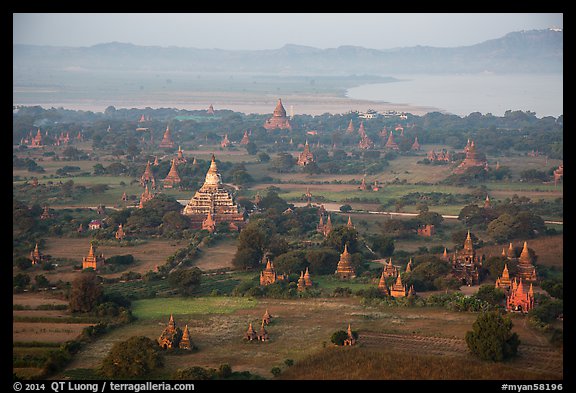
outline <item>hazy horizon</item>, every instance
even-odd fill
[[[113,42],[127,43],[142,46],[154,46],[235,50],[277,49],[289,44],[307,46],[324,49],[350,45],[376,49],[388,49],[413,46],[453,47],[472,45],[498,38],[515,31],[556,28],[563,29],[563,13],[362,13],[191,13],[181,14],[159,13],[144,13],[140,14],[120,13],[79,14],[75,13],[13,13],[13,44],[43,45],[73,47],[84,47]]]

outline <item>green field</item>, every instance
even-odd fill
[[[240,309],[247,309],[255,307],[258,303],[254,299],[241,297],[237,298],[219,297],[196,297],[194,298],[162,298],[146,299],[134,301],[132,305],[133,315],[140,319],[164,318],[168,313],[177,316],[199,314],[228,314]]]

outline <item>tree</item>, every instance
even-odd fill
[[[44,275],[40,274],[42,275],[37,275],[35,276],[35,280],[37,287],[42,288],[47,288],[50,284],[50,282]]]
[[[98,163],[93,166],[93,171],[94,175],[102,175],[106,174],[106,170],[102,164]]]
[[[517,333],[511,333],[512,321],[507,317],[503,317],[497,310],[480,314],[473,325],[473,330],[466,333],[465,339],[468,347],[474,355],[483,360],[494,361],[500,362],[516,355],[520,341]]]
[[[258,161],[261,162],[268,162],[270,161],[270,157],[267,153],[263,152],[259,152],[258,155]]]
[[[107,356],[103,360],[100,371],[103,375],[109,378],[135,378],[145,376],[156,369],[163,366],[163,360],[160,353],[158,344],[150,338],[143,336],[134,336],[124,341],[115,343]]]
[[[201,281],[202,271],[198,267],[194,267],[189,269],[180,269],[173,272],[169,274],[168,279],[171,285],[177,287],[180,293],[187,296],[192,294],[197,291],[200,286]]]
[[[488,235],[493,238],[497,242],[502,242],[517,237],[514,229],[515,223],[514,217],[510,214],[504,213],[494,220],[488,224],[487,231]]]
[[[335,344],[335,345],[342,346],[344,345],[344,341],[348,338],[348,335],[346,331],[342,330],[337,330],[339,331],[334,332],[331,337],[331,342]]]
[[[333,274],[336,270],[340,255],[338,252],[330,248],[325,248],[321,249],[315,249],[307,251],[306,255],[306,259],[309,263],[309,270],[311,274],[316,274],[320,275],[329,274]]]
[[[280,255],[275,258],[273,262],[276,270],[279,272],[295,273],[299,273],[305,269],[306,265],[306,260],[303,252],[299,251],[291,251]]]
[[[328,235],[324,243],[325,245],[334,249],[338,251],[338,252],[342,252],[346,243],[348,246],[348,252],[355,253],[359,251],[358,233],[356,229],[341,226],[331,231]]]
[[[517,271],[517,260],[509,260],[503,256],[492,256],[483,261],[482,268],[483,272],[488,280],[494,281],[501,276],[505,265],[507,265],[509,273],[511,277],[515,276]]]
[[[496,306],[502,303],[506,296],[502,289],[496,288],[491,284],[487,285],[482,285],[479,289],[475,296],[477,298],[484,301]]]
[[[96,307],[100,300],[103,292],[98,280],[97,274],[92,271],[87,270],[82,272],[72,283],[69,301],[69,307],[72,312],[90,312]]]
[[[177,211],[169,211],[164,215],[162,219],[163,225],[163,231],[169,230],[180,231],[189,228],[190,223],[187,217],[181,214]]]
[[[287,153],[280,153],[271,161],[271,169],[277,172],[282,173],[290,171],[295,164],[295,160],[293,156]]]
[[[340,206],[339,210],[344,213],[350,212],[352,209],[352,208],[349,204],[345,204],[341,206]]]
[[[16,288],[25,288],[30,282],[30,276],[26,274],[20,273],[13,277],[13,287]]]
[[[249,142],[245,147],[249,155],[256,155],[258,151],[258,149],[255,143],[253,142]]]
[[[377,235],[372,238],[372,247],[373,251],[377,252],[381,257],[388,257],[392,255],[394,251],[395,247],[394,240],[392,237],[386,236],[383,234]]]

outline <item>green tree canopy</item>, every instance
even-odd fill
[[[504,317],[497,311],[491,311],[480,314],[473,325],[473,330],[466,333],[465,339],[469,349],[476,356],[483,360],[500,362],[516,355],[520,341],[517,333],[512,333],[512,322],[509,317]]]
[[[100,371],[105,377],[112,378],[134,378],[143,377],[147,375],[151,372],[163,366],[163,360],[159,351],[158,344],[150,338],[143,336],[133,336],[126,340],[115,343],[109,353],[104,359],[101,365]]]
[[[169,274],[168,279],[169,283],[174,286],[178,288],[180,294],[188,296],[193,294],[197,291],[200,286],[202,273],[198,267],[193,267],[189,269],[179,269]]]

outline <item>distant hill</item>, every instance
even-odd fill
[[[324,49],[289,44],[275,50],[231,50],[149,46],[141,46],[116,42],[100,44],[89,47],[61,47],[22,45],[13,45],[13,64],[14,74],[20,77],[28,73],[74,70],[127,71],[162,71],[210,73],[256,73],[294,75],[335,75],[366,74],[381,75],[423,73],[476,73],[481,72],[504,73],[563,73],[563,31],[547,29],[513,32],[502,37],[473,45],[449,48],[422,46],[396,48],[383,50],[352,46]]]

